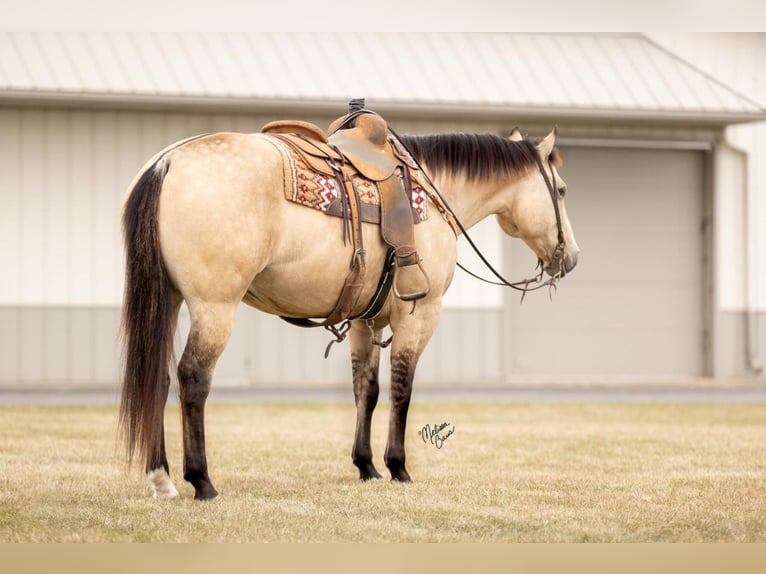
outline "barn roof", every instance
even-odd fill
[[[349,97],[366,97],[369,106],[380,110],[512,116],[611,118],[701,122],[725,124],[766,118],[764,106],[707,74],[640,34],[396,33],[47,33],[0,33],[0,101],[84,103],[160,106],[198,106],[245,109],[305,107],[319,109],[344,107]]]

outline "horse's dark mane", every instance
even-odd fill
[[[472,180],[487,180],[497,177],[517,175],[536,166],[537,152],[534,143],[528,140],[515,141],[493,134],[446,133],[429,135],[402,135],[401,139],[418,161],[428,166],[431,173],[447,173],[451,175],[462,174]]]

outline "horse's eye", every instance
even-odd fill
[[[559,196],[563,198],[564,197],[565,197],[567,189],[566,186],[563,186],[558,189]]]

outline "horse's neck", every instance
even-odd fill
[[[507,204],[512,193],[510,188],[501,185],[496,181],[479,182],[461,178],[437,177],[433,178],[436,186],[445,198],[451,209],[466,229],[470,228],[490,215],[500,212]]]

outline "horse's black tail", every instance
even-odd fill
[[[165,159],[160,159],[143,172],[127,198],[123,211],[122,222],[126,266],[121,328],[123,351],[121,404],[119,417],[121,434],[124,439],[128,461],[132,460],[137,449],[142,462],[147,466],[159,462],[162,442],[164,409],[166,398],[165,382],[171,357],[174,331],[170,280],[161,255],[158,226],[158,213],[160,193],[170,163]]]

